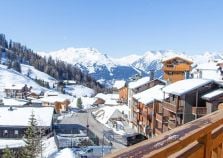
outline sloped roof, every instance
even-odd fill
[[[188,62],[192,64],[193,62],[193,60],[185,56],[181,55],[173,55],[162,59],[162,62],[164,62],[177,58],[179,58]]]
[[[202,96],[202,99],[209,100],[219,95],[222,95],[223,93],[223,89],[218,89],[216,90],[215,90]]]
[[[130,82],[128,86],[130,89],[134,89],[139,87],[145,84],[150,82],[150,77],[144,77],[140,79],[139,79],[136,81]]]
[[[120,89],[124,87],[126,83],[126,81],[122,80],[119,80],[115,81],[115,82],[113,86],[113,88],[115,88]]]
[[[163,88],[163,91],[170,94],[174,94],[180,96],[188,92],[205,85],[209,83],[213,82],[213,80],[199,79],[188,79],[184,80],[181,80],[171,84]]]
[[[165,86],[163,85],[157,85],[153,87],[142,92],[138,93],[134,95],[133,94],[133,98],[137,100],[145,105],[146,105],[153,102],[155,100],[163,100],[164,95],[162,89]],[[167,95],[164,96],[167,97]]]

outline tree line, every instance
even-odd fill
[[[51,56],[47,58],[39,55],[32,50],[23,45],[18,42],[15,42],[11,40],[7,40],[4,34],[0,34],[0,57],[1,63],[7,64],[8,68],[12,68],[19,72],[21,72],[21,67],[20,65],[21,63],[30,65],[34,67],[38,70],[44,72],[58,80],[74,80],[79,84],[95,89],[98,92],[102,92],[106,90],[103,86],[90,76],[90,75],[83,72],[77,67],[73,65],[60,60],[54,60]]]

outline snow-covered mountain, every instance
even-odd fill
[[[51,56],[56,59],[62,60],[77,66],[82,69],[82,71],[86,72],[90,74],[99,81],[106,83],[110,82],[110,83],[114,80],[119,80],[123,79],[126,80],[138,73],[144,76],[149,75],[150,70],[155,70],[155,78],[161,78],[163,73],[162,72],[162,65],[161,60],[166,57],[177,54],[192,58],[195,63],[202,63],[207,62],[210,60],[222,59],[222,56],[217,53],[211,53],[207,52],[203,54],[199,55],[189,56],[183,53],[170,50],[158,51],[150,51],[146,52],[142,55],[130,55],[125,57],[119,58],[111,58],[105,54],[101,53],[96,49],[92,48],[69,48],[51,52],[42,52],[38,54],[45,56]]]

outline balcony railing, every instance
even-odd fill
[[[183,106],[179,106],[178,110],[176,106],[177,105],[172,104],[168,102],[164,102],[166,101],[162,102],[164,108],[175,113],[179,113],[183,112]]]
[[[156,120],[160,121],[158,122],[166,123],[168,118],[166,117],[168,116],[163,116],[162,113],[156,113]]]
[[[198,119],[188,123],[169,131],[162,134],[154,138],[149,139],[117,152],[106,156],[106,157],[111,158],[122,158],[127,157],[136,158],[143,157],[152,158],[175,157],[180,157],[201,158],[205,157],[208,158],[223,157],[223,114],[223,110],[220,110],[204,116]]]
[[[138,113],[139,113],[139,109],[135,106],[133,108],[133,112]]]
[[[207,113],[207,108],[205,107],[192,107],[192,113],[198,115],[206,115]]]
[[[172,65],[174,64],[169,64],[163,67],[164,72],[165,71],[190,71],[191,70],[191,66],[186,64]]]
[[[176,128],[176,121],[174,120],[169,120],[168,123],[168,128],[172,129]]]

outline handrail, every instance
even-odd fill
[[[219,110],[217,111],[190,122],[171,130],[164,133],[154,138],[152,138],[137,144],[130,147],[109,155],[106,157],[113,158],[122,158],[126,157],[137,158],[145,157],[154,158],[161,158],[170,156],[177,157],[209,157],[207,158],[213,157],[217,157],[222,156],[223,132],[223,110]]]

